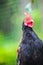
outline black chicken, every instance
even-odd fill
[[[25,13],[26,17],[23,22],[22,31],[23,29],[23,35],[22,40],[19,46],[18,50],[17,61],[17,65],[41,65],[42,64],[43,65],[43,44],[42,39],[41,41],[33,30],[32,28],[33,26],[33,21],[30,15],[29,15]]]

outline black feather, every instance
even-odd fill
[[[43,44],[42,40],[40,40],[36,33],[32,30],[34,29],[28,27],[23,24],[22,26],[23,34],[22,40],[19,46],[20,48],[19,52],[18,53],[18,59],[17,57],[18,61],[17,59],[17,65],[41,65],[42,64],[43,65]]]

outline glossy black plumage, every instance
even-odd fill
[[[23,24],[22,27],[23,32],[23,36],[21,42],[19,46],[20,48],[18,51],[17,61],[17,65],[41,65],[42,64],[43,65],[43,44],[42,40],[40,40],[36,33],[32,30],[34,29],[28,27]]]

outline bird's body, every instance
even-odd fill
[[[24,25],[24,22],[22,28],[23,31],[23,35],[22,40],[19,46],[18,55],[17,61],[17,65],[41,65],[42,64],[43,65],[43,44],[42,40],[39,39],[39,38],[33,30],[33,29],[29,27]]]

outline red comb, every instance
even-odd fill
[[[31,16],[27,13],[25,11],[24,15],[26,16],[24,20],[24,25],[32,28],[33,26],[33,20]]]

